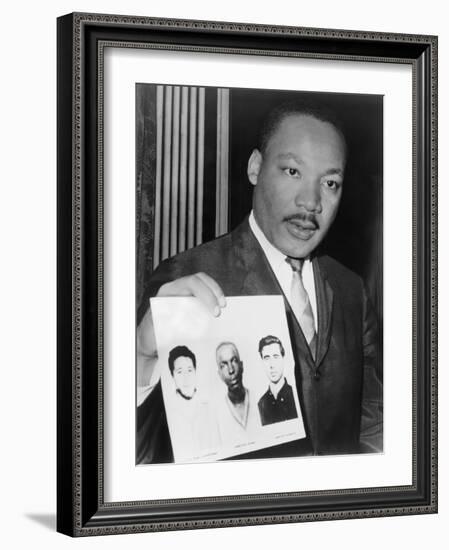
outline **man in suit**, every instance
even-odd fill
[[[283,294],[295,361],[295,377],[307,438],[253,453],[251,457],[266,457],[375,452],[382,451],[382,388],[378,375],[376,320],[360,278],[335,260],[319,253],[318,247],[329,230],[337,213],[341,197],[346,160],[346,142],[342,132],[331,115],[310,105],[283,105],[271,113],[263,126],[258,145],[249,158],[248,177],[253,187],[253,209],[248,218],[231,233],[178,255],[162,263],[152,276],[149,287],[150,296],[196,296],[217,316],[226,304],[226,296],[263,295]],[[151,376],[155,355],[150,311],[147,303],[140,313],[137,339],[137,358],[140,383],[154,389],[158,383]],[[163,444],[151,439],[142,431],[145,418],[156,416],[159,423],[152,434],[165,424],[157,387],[155,397],[147,402],[147,417],[142,407],[138,412],[142,462],[152,460],[155,448],[163,448]]]
[[[284,421],[293,419],[298,417],[292,387],[288,384],[284,374],[284,361],[285,351],[281,341],[276,336],[268,335],[260,340],[259,345],[259,353],[269,381],[269,386],[266,392],[258,401],[258,406],[262,425],[268,425]]]

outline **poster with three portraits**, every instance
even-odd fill
[[[183,86],[141,82],[136,85],[136,450],[136,464],[182,463],[383,452],[382,280],[383,266],[382,242],[383,96],[375,95]]]

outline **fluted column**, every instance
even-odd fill
[[[229,149],[229,89],[217,89],[217,151],[216,174],[216,236],[222,235],[228,231],[228,210],[229,190],[228,177]]]
[[[154,268],[163,260],[202,242],[204,186],[204,136],[205,114],[205,89],[195,87],[157,86],[157,151],[156,184],[154,208]]]

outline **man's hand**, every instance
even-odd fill
[[[162,285],[157,293],[157,297],[195,296],[209,309],[214,316],[219,316],[222,308],[226,306],[226,300],[222,290],[215,280],[204,273],[198,273],[193,275],[187,276]],[[142,387],[150,384],[151,379],[158,356],[154,332],[154,328],[150,306],[147,311],[137,329],[137,340],[136,344],[137,350],[137,385]]]
[[[157,297],[181,296],[193,296],[198,298],[209,310],[215,316],[219,316],[222,308],[226,306],[226,300],[221,288],[214,279],[204,273],[200,272],[195,274],[177,279],[177,280],[162,285],[157,293]]]

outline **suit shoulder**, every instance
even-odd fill
[[[163,261],[158,267],[155,273],[160,272],[183,272],[180,274],[185,275],[199,271],[207,271],[210,266],[217,265],[216,262],[224,257],[232,250],[231,239],[231,235],[229,233],[185,251]]]
[[[247,219],[231,232],[178,254],[162,262],[151,277],[152,288],[157,290],[163,283],[200,272],[204,272],[214,279],[222,288],[225,294],[232,295],[239,292],[242,280],[246,277],[247,273],[245,265],[245,251],[247,251],[250,231]]]
[[[173,257],[165,261],[170,262],[176,261],[183,263],[214,254],[219,254],[231,247],[231,232],[210,241],[201,244],[190,249],[180,253]]]
[[[231,232],[166,259],[160,263],[149,277],[145,284],[145,292],[140,304],[137,317],[139,323],[147,310],[149,298],[157,295],[160,287],[166,283],[201,272],[205,273],[214,279],[219,284],[226,295],[239,294],[241,282],[246,274],[240,258],[242,246],[249,229],[247,220]]]

